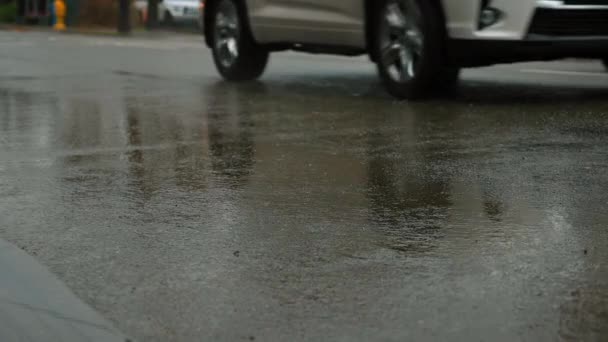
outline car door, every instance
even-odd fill
[[[248,4],[251,24],[255,38],[261,42],[287,42],[294,43],[364,47],[365,41],[364,36],[364,0],[249,0]]]

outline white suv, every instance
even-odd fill
[[[597,58],[608,64],[608,0],[206,0],[205,24],[206,44],[212,48],[216,66],[222,76],[228,80],[238,81],[255,79],[263,73],[270,52],[292,49],[306,52],[351,55],[367,54],[377,64],[378,72],[389,93],[399,98],[415,99],[427,96],[456,85],[460,68],[523,61],[560,59],[568,57]]]

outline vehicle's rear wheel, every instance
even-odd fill
[[[448,68],[444,65],[445,33],[441,17],[430,1],[424,0],[381,0],[376,15],[375,21],[376,25],[373,52],[377,62],[378,73],[389,93],[397,98],[414,100],[426,97],[432,94],[445,89],[447,85],[453,86],[458,80],[459,70],[455,68]]]
[[[220,0],[215,8],[212,18],[212,47],[214,60],[216,67],[221,75],[227,80],[232,81],[244,81],[256,79],[261,76],[265,69],[268,61],[269,55],[268,51],[256,43],[246,23],[246,16],[245,9],[242,3],[234,0]]]

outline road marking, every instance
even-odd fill
[[[521,72],[525,73],[548,74],[558,75],[573,76],[587,76],[594,77],[607,78],[608,74],[602,71],[594,72],[588,72],[570,71],[560,70],[538,69],[522,69]]]

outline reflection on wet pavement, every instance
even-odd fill
[[[505,85],[480,81],[465,82],[460,97],[419,104],[395,103],[359,87],[354,98],[348,85],[354,76],[303,76],[294,80],[269,77],[265,82],[237,86],[213,81],[195,83],[118,72],[92,80],[70,79],[53,88],[51,80],[0,80],[0,234],[36,255],[85,300],[115,322],[120,329],[142,340],[238,339],[253,336],[266,340],[366,339],[461,339],[600,340],[608,334],[607,204],[606,109],[605,92],[552,86]]]

